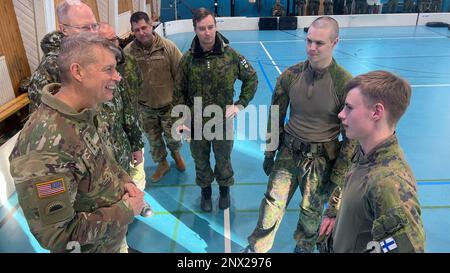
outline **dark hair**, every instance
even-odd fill
[[[399,120],[406,110],[410,103],[411,93],[411,86],[407,81],[387,71],[378,70],[366,73],[358,76],[350,80],[347,84],[345,89],[347,92],[354,88],[359,88],[363,96],[366,106],[370,106],[376,103],[382,103],[387,111],[388,113],[387,119],[389,125],[394,126]]]
[[[147,13],[140,11],[133,13],[130,18],[130,24],[132,25],[133,22],[136,23],[143,19],[146,23],[150,24],[150,19]]]
[[[214,20],[214,22],[216,25],[216,21],[215,16],[207,9],[202,7],[198,9],[197,9],[192,12],[193,13],[193,17],[192,19],[194,28],[195,30],[197,22],[201,21],[202,20],[208,16],[211,15],[213,18]]]

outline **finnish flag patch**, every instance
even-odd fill
[[[397,248],[397,245],[395,240],[391,237],[390,237],[380,241],[380,243],[381,249],[383,253],[386,253],[391,251]]]

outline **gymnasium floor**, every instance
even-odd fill
[[[341,28],[340,41],[334,55],[337,62],[355,75],[378,69],[388,70],[407,78],[413,87],[412,103],[398,126],[397,134],[417,178],[419,195],[427,238],[426,252],[450,252],[450,167],[450,73],[448,69],[450,61],[450,32],[447,28],[403,27]],[[184,143],[182,152],[187,162],[187,170],[183,174],[177,171],[171,158],[172,170],[158,184],[152,184],[149,179],[156,168],[148,152],[148,142],[146,148],[145,167],[148,179],[145,199],[151,204],[155,214],[150,218],[138,217],[129,228],[128,241],[129,245],[139,251],[170,253],[238,252],[247,245],[246,239],[256,225],[259,204],[267,186],[267,178],[262,170],[263,153],[260,148],[264,134],[259,134],[257,140],[236,140],[232,156],[236,182],[231,190],[232,204],[229,210],[222,211],[218,209],[218,185],[213,183],[213,213],[200,212],[200,189],[195,184],[195,172],[188,146]],[[222,33],[231,41],[231,46],[244,55],[257,71],[259,79],[259,86],[252,104],[257,106],[269,104],[276,79],[284,69],[306,58],[303,30],[291,31],[227,31]],[[30,233],[14,193],[7,205],[0,209],[0,252],[45,252]],[[299,192],[297,191],[288,208],[278,232],[271,252],[292,252],[295,243],[292,237],[298,217]],[[189,48],[193,34],[175,34],[170,37],[184,53]],[[237,135],[248,135],[248,132],[237,131]]]

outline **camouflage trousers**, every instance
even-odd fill
[[[174,152],[179,150],[181,146],[181,142],[174,139],[171,134],[171,128],[173,123],[171,116],[171,106],[164,107],[159,109],[154,109],[143,105],[139,105],[143,127],[143,128],[146,133],[149,141],[150,147],[150,151],[154,162],[159,163],[167,157],[166,142],[168,147],[171,152]]]
[[[190,146],[191,154],[194,160],[196,173],[196,184],[203,188],[209,186],[215,179],[220,186],[230,186],[234,184],[234,180],[233,176],[234,174],[231,163],[231,154],[233,146],[233,140],[190,140]],[[214,173],[210,164],[210,160],[211,146],[214,153],[215,162]]]
[[[319,8],[320,6],[320,2],[315,0],[308,0],[307,11],[308,11],[308,15],[318,15]]]
[[[387,3],[387,12],[390,13],[396,13],[397,9],[398,1],[396,0],[389,0]]]
[[[272,247],[276,233],[284,215],[285,210],[296,190],[298,186],[301,192],[302,198],[300,205],[300,212],[296,230],[294,233],[294,238],[298,247],[307,252],[313,251],[318,235],[318,231],[321,221],[324,204],[328,199],[331,193],[334,188],[334,184],[328,181],[334,161],[328,160],[326,156],[321,154],[309,155],[293,152],[293,149],[283,146],[277,155],[273,169],[270,175],[266,192],[259,209],[259,217],[256,228],[248,238],[248,242],[257,253],[264,253],[269,251]]]

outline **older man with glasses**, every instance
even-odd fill
[[[64,1],[57,6],[57,15],[59,23],[59,31],[55,31],[47,34],[41,41],[41,48],[44,54],[44,56],[38,67],[31,76],[28,87],[28,94],[30,101],[30,114],[37,109],[41,102],[41,93],[44,86],[50,83],[59,83],[60,81],[58,65],[57,66],[56,60],[60,50],[60,46],[62,38],[75,35],[84,32],[98,32],[99,26],[93,12],[90,7],[80,1]]]

